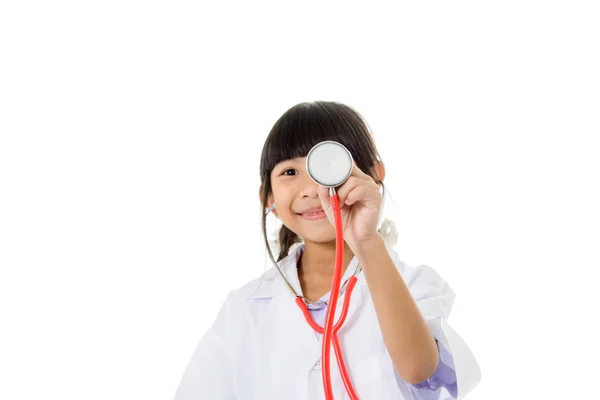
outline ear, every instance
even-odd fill
[[[259,203],[262,204],[262,196],[263,186],[262,184],[259,188],[258,195]],[[271,207],[273,204],[273,200],[272,195],[269,195],[267,201],[267,209]],[[278,218],[277,210],[276,209],[272,211],[270,212],[275,215]]]
[[[383,181],[385,177],[386,173],[385,168],[383,161],[375,161],[374,165],[372,168],[371,173],[372,171],[372,176],[374,176],[375,181]]]

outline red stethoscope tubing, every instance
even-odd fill
[[[358,279],[354,276],[348,280],[348,284],[340,317],[333,330],[333,336],[332,341],[338,365],[341,372],[342,379],[351,400],[359,400],[350,381],[349,375],[345,366],[337,334],[345,320],[347,314],[349,303],[353,289],[356,284]],[[301,309],[309,325],[319,334],[323,334],[323,328],[314,321],[311,317],[309,311],[301,297],[297,297],[296,302]]]
[[[340,287],[341,281],[344,250],[343,229],[338,195],[334,194],[329,198],[333,209],[336,232],[336,261],[330,298],[330,302],[326,317],[324,328],[320,327],[311,317],[306,305],[301,297],[296,297],[296,302],[302,311],[309,325],[318,333],[323,334],[322,351],[322,374],[325,397],[328,400],[333,400],[333,395],[330,372],[330,350],[332,342],[341,376],[347,392],[351,400],[359,400],[351,383],[343,358],[337,334],[342,325],[345,320],[348,310],[349,303],[353,289],[357,281],[355,276],[351,277],[348,282],[347,292],[345,296],[341,314],[338,322],[334,325],[334,319]]]

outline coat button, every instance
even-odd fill
[[[321,370],[321,359],[320,359],[314,364],[313,369],[316,370]]]

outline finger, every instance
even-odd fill
[[[379,191],[376,191],[371,188],[364,185],[359,185],[361,186],[356,186],[353,190],[349,192],[344,203],[350,206],[360,201],[368,208],[374,210],[380,206],[382,199]]]
[[[337,194],[340,200],[340,205],[344,205],[345,203],[346,198],[349,192],[353,190],[356,186],[360,184],[361,179],[359,177],[355,176],[350,176],[346,181],[346,182],[337,188]]]
[[[370,178],[372,179],[369,175],[363,172],[358,166],[354,160],[353,161],[353,168],[350,176],[354,176],[364,178]]]
[[[354,176],[361,177],[367,180],[375,182],[375,179],[370,175],[364,172],[359,168],[354,160],[353,161],[353,168],[350,176]]]
[[[324,186],[319,185],[317,190],[318,196],[320,200],[321,205],[326,214],[330,211],[331,205],[330,201],[329,188]]]
[[[373,189],[378,189],[377,185],[372,179],[368,180],[364,178],[357,176],[350,176],[344,184],[339,187],[337,192],[340,199],[340,204],[346,204],[345,201],[347,197],[348,193],[358,186],[363,185]]]

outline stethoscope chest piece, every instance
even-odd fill
[[[334,188],[340,186],[350,177],[353,167],[353,162],[351,154],[347,148],[338,142],[332,141],[323,141],[314,146],[307,155],[306,166],[309,176],[317,183],[323,186]]]

